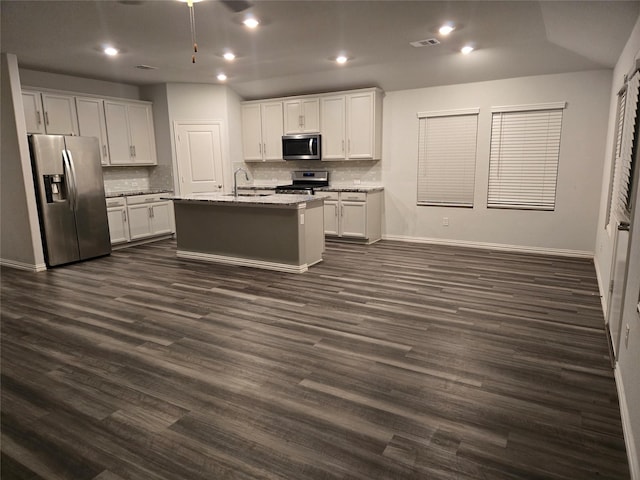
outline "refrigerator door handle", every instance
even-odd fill
[[[69,174],[67,176],[68,180],[67,184],[69,188],[70,205],[72,210],[76,211],[77,201],[77,193],[76,180],[75,169],[73,163],[73,159],[70,150],[63,150],[63,159],[65,163],[65,168]]]

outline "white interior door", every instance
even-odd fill
[[[180,188],[180,194],[191,194],[219,192],[224,190],[223,172],[224,156],[222,126],[221,122],[199,123],[176,122],[175,127],[177,158],[178,180]]]
[[[620,341],[620,334],[621,328],[625,289],[625,282],[627,274],[628,266],[629,225],[625,223],[619,223],[615,234],[613,254],[612,270],[609,296],[608,309],[606,321],[608,328],[615,360],[617,360]]]

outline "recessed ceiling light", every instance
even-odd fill
[[[345,56],[343,55],[339,55],[341,56],[336,57],[336,62],[339,64],[344,64],[347,62],[348,58]]]
[[[452,24],[443,24],[439,29],[439,33],[444,36],[446,36],[450,34],[455,28]]]
[[[178,0],[179,2],[184,3],[190,4],[197,3],[201,2],[203,0]]]
[[[229,51],[228,51],[223,54],[223,58],[226,60],[231,61],[235,59],[235,54]]]
[[[465,46],[460,49],[462,50],[460,50],[462,54],[467,55],[471,53],[474,49],[474,47],[470,45],[465,45]]]
[[[243,21],[244,25],[251,29],[252,29],[256,28],[259,24],[259,21],[254,17],[248,17]]]
[[[111,46],[108,46],[103,49],[104,53],[109,56],[114,56],[118,54],[119,52],[119,50]]]
[[[227,76],[223,73],[219,73],[217,76],[217,78],[219,81],[223,81],[227,80]]]

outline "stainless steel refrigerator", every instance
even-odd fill
[[[29,141],[38,205],[39,218],[46,262],[49,267],[105,255],[111,253],[111,249],[105,196],[98,140],[93,137],[85,137],[54,135],[29,135]]]

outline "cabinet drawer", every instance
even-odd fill
[[[326,200],[336,200],[336,202],[339,198],[339,192],[333,192],[320,191],[316,192],[316,195],[322,197]]]
[[[133,205],[149,203],[164,201],[161,199],[171,194],[148,194],[144,195],[127,196],[127,205]]]
[[[341,192],[341,200],[348,201],[360,201],[364,202],[367,198],[367,194],[363,192]]]
[[[106,205],[108,208],[113,207],[124,207],[126,203],[125,198],[126,197],[119,197],[115,198],[107,198],[106,201]]]

